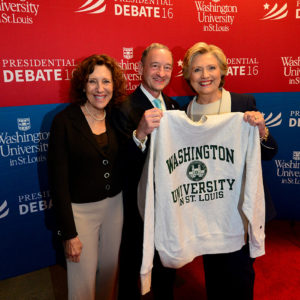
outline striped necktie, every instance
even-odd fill
[[[160,99],[154,99],[153,102],[155,106],[156,107],[162,110],[162,106],[161,101]]]

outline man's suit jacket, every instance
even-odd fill
[[[106,119],[106,130],[108,138],[108,146],[100,148],[78,104],[72,104],[56,115],[52,123],[50,134],[48,154],[48,165],[50,186],[59,229],[63,238],[68,239],[75,237],[77,235],[71,205],[71,203],[82,203],[99,201],[108,197],[112,197],[121,191],[120,175],[120,167],[121,159],[119,158],[118,143],[117,137],[113,128],[110,124],[108,115]]]
[[[140,223],[140,218],[137,205],[137,188],[140,178],[146,157],[150,136],[148,136],[148,140],[146,145],[146,149],[143,153],[135,143],[132,136],[134,130],[137,129],[139,123],[145,111],[154,107],[145,94],[144,94],[139,86],[134,92],[127,97],[125,101],[119,104],[118,107],[114,108],[112,113],[114,124],[118,131],[122,135],[122,139],[126,141],[122,148],[125,150],[125,175],[123,179],[124,211],[124,227],[126,231],[127,223],[131,223],[131,227],[135,227],[137,223]],[[175,109],[179,109],[178,103],[164,94],[162,94],[165,104],[167,110]]]
[[[115,112],[114,117],[115,123],[119,131],[125,136],[132,141],[132,133],[137,127],[145,111],[154,107],[145,94],[144,94],[139,86],[132,94],[127,97],[125,101],[121,103]],[[175,109],[179,109],[178,103],[162,93],[162,94],[167,110]]]
[[[126,100],[119,105],[112,113],[114,121],[115,126],[123,137],[125,137],[127,144],[125,148],[126,150],[126,163],[129,169],[126,170],[130,173],[128,175],[132,184],[137,185],[140,178],[141,173],[144,163],[148,148],[143,152],[138,148],[133,139],[132,135],[134,130],[137,129],[139,123],[145,111],[154,107],[150,101],[142,91],[139,86],[132,94],[128,96]],[[178,103],[170,98],[164,94],[162,94],[165,104],[167,110],[179,109]],[[148,145],[150,138],[148,138],[147,145]]]

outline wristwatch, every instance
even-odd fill
[[[134,139],[138,145],[138,146],[142,151],[145,141],[146,141],[146,137],[142,140],[138,139],[136,135],[136,129],[135,131],[134,129],[133,134]]]

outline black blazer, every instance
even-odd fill
[[[98,144],[79,106],[80,105],[71,104],[61,112],[55,116],[51,127],[50,134],[48,154],[48,163],[50,187],[59,229],[63,238],[68,239],[75,237],[77,234],[72,211],[71,203],[80,203],[95,202],[110,197],[114,196],[121,191],[120,175],[120,159],[118,155],[118,141],[114,130],[108,116],[106,118],[106,130],[108,138],[108,145],[101,148]]]
[[[255,99],[252,95],[244,94],[230,93],[231,95],[231,112],[236,112],[257,111],[256,103]],[[262,142],[261,151],[262,160],[271,160],[276,154],[278,150],[278,146],[275,140],[272,136],[273,135],[269,135],[269,137],[267,141],[266,142]]]
[[[257,111],[256,103],[255,99],[252,95],[244,94],[231,93],[231,111],[236,112]],[[261,142],[261,156],[262,160],[271,160],[277,154],[278,150],[278,146],[274,138],[270,134],[266,142]],[[271,196],[270,192],[267,185],[265,181],[265,177],[263,175],[264,191],[265,196],[266,222],[268,222],[276,216],[276,212]]]

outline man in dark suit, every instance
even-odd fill
[[[142,83],[114,112],[115,125],[126,141],[125,150],[127,155],[126,164],[127,175],[124,179],[123,198],[124,196],[124,217],[123,234],[120,252],[120,269],[119,292],[119,299],[141,299],[139,280],[140,271],[142,259],[143,233],[143,222],[138,211],[137,200],[137,188],[145,160],[150,136],[151,132],[158,127],[164,110],[174,109],[178,109],[179,105],[173,100],[166,96],[162,92],[169,82],[171,78],[173,63],[172,54],[166,46],[155,43],[145,49],[142,55],[139,72],[142,76]],[[154,298],[156,300],[160,299],[164,300],[173,299],[173,286],[175,278],[175,270],[163,267],[160,261],[158,254],[155,254],[152,281],[152,287]]]

